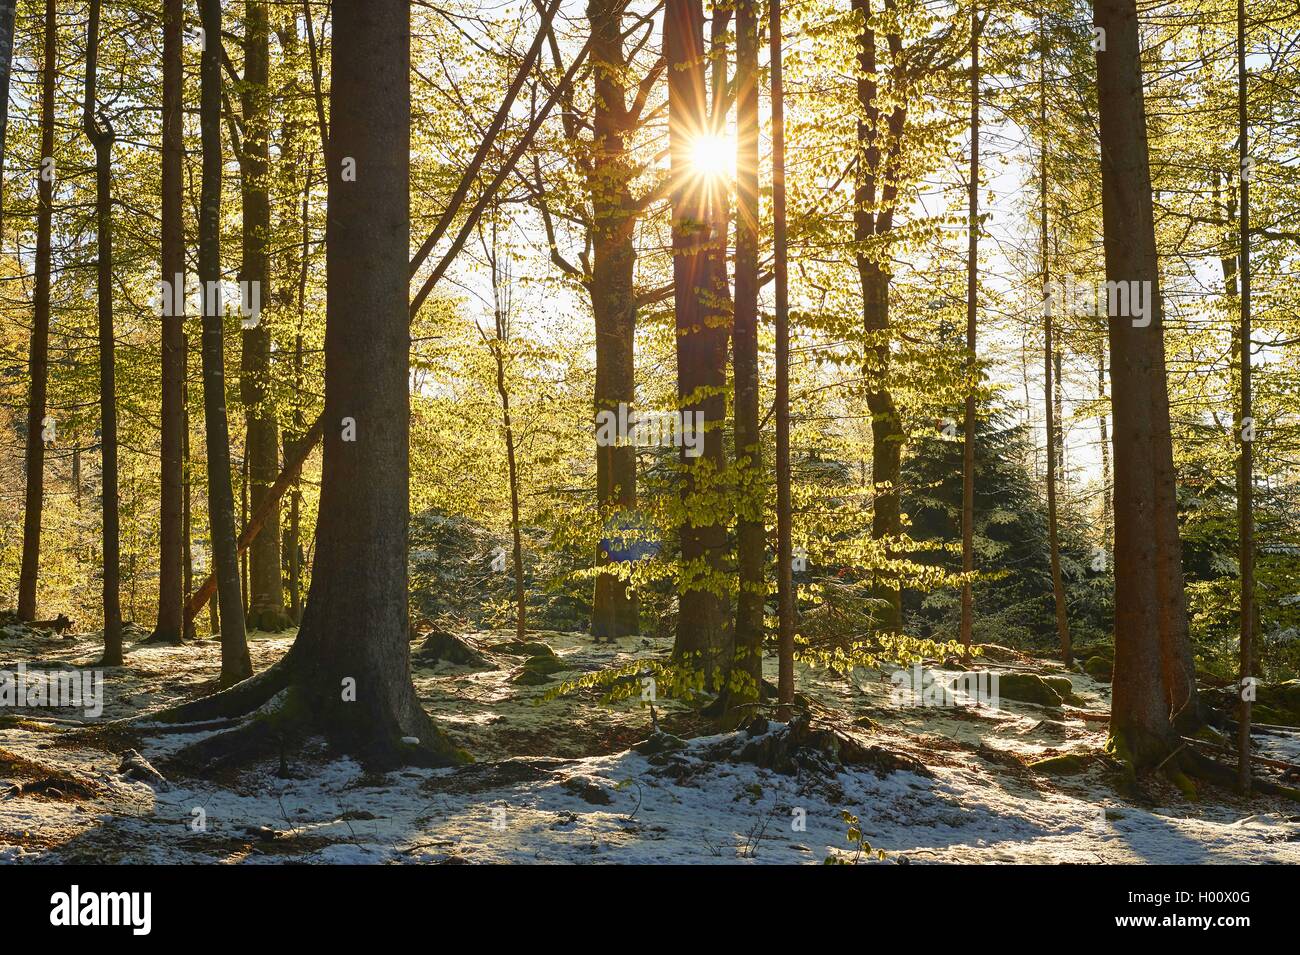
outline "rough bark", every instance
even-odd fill
[[[421,708],[411,680],[409,656],[407,537],[409,521],[409,369],[408,286],[410,97],[410,29],[408,4],[395,0],[336,0],[333,9],[333,52],[330,96],[331,158],[328,181],[327,268],[328,289],[325,352],[325,435],[317,540],[310,592],[290,663],[294,685],[303,695],[307,714],[340,746],[377,762],[453,762],[458,756]],[[355,159],[356,181],[343,181],[342,159]],[[342,419],[355,421],[355,441],[343,441]],[[355,700],[340,692],[348,680],[355,681]]]
[[[595,95],[593,111],[594,137],[589,189],[592,205],[593,254],[590,293],[596,332],[595,412],[616,411],[621,403],[630,408],[635,398],[634,346],[636,311],[633,282],[636,256],[632,233],[638,216],[629,185],[636,170],[626,153],[625,138],[630,131],[625,72],[627,63],[622,27],[623,0],[594,0],[587,9],[591,30]],[[597,502],[612,527],[611,540],[615,541],[623,523],[616,515],[636,508],[636,450],[631,444],[596,445]],[[598,574],[594,585],[592,635],[598,638],[614,638],[638,633],[639,602],[624,580],[613,574]],[[611,563],[608,551],[597,546],[596,567]]]
[[[772,157],[775,357],[775,389],[777,529],[778,639],[779,672],[778,677],[778,702],[787,708],[794,700],[794,639],[795,595],[793,580],[792,518],[790,440],[789,333],[786,208],[784,157],[784,98],[783,94],[781,0],[770,0],[769,29],[772,114]]]
[[[684,441],[680,457],[683,470],[679,611],[674,656],[702,669],[711,688],[728,639],[722,568],[726,546],[726,528],[721,518],[719,479],[725,462],[722,427],[725,405],[725,365],[728,340],[727,315],[720,315],[709,294],[717,277],[718,241],[711,233],[711,204],[709,192],[691,167],[692,140],[709,128],[703,33],[703,13],[700,0],[669,0],[665,11],[664,42],[669,84],[669,138],[671,155],[674,295],[677,351],[678,407],[684,415],[702,414],[704,431],[703,454],[689,457]]]
[[[267,6],[263,1],[245,3],[244,72],[241,98],[244,126],[243,146],[241,155],[243,220],[241,281],[260,289],[260,302],[267,305],[271,300],[268,248],[271,228],[269,149],[270,130],[269,29]],[[250,509],[258,509],[279,472],[279,439],[276,413],[270,387],[271,369],[271,334],[267,324],[260,316],[255,326],[242,331],[240,392],[245,409],[248,502]],[[259,535],[248,548],[248,625],[264,631],[279,631],[290,625],[284,606],[281,564],[281,531],[279,507],[273,506]]]
[[[41,171],[38,183],[37,241],[35,259],[34,313],[29,353],[29,385],[25,464],[25,490],[23,547],[17,608],[18,615],[25,620],[36,620],[42,519],[44,500],[44,449],[43,431],[47,404],[50,307],[53,190],[57,166],[54,166],[55,83],[57,72],[57,20],[54,0],[46,0],[44,26],[41,121]]]
[[[185,421],[184,396],[186,357],[183,309],[162,308],[161,387],[161,410],[159,588],[158,616],[152,638],[165,642],[179,642],[184,638],[183,607],[185,596],[183,573],[185,539],[183,448]],[[177,284],[184,290],[185,254],[183,212],[183,0],[167,0],[163,12],[163,62],[161,188],[161,279],[172,288],[171,303],[184,299],[174,290]]]
[[[1115,590],[1116,648],[1111,715],[1111,745],[1139,770],[1155,768],[1178,746],[1171,716],[1181,714],[1196,696],[1189,659],[1184,666],[1183,649],[1190,658],[1181,574],[1159,282],[1135,0],[1096,0],[1095,24],[1105,30],[1106,48],[1097,55],[1106,280],[1150,282],[1151,322],[1142,328],[1125,316],[1111,317],[1109,326],[1114,423]]]
[[[970,117],[970,160],[968,192],[967,313],[966,338],[966,393],[964,403],[962,522],[962,566],[965,577],[961,592],[960,642],[969,649],[973,634],[974,515],[976,411],[976,366],[975,357],[977,340],[979,211],[980,143],[980,75],[978,37],[980,28],[976,5],[972,3],[971,18]]]
[[[115,375],[115,342],[113,320],[113,244],[111,178],[112,147],[116,136],[107,117],[96,117],[97,103],[96,92],[101,0],[90,0],[82,129],[95,150],[96,194],[97,297],[101,434],[102,578],[104,666],[119,666],[123,664],[122,625],[120,602],[120,550],[117,413]]]
[[[757,0],[738,0],[736,12],[737,188],[734,319],[733,348],[736,482],[737,486],[737,554],[739,585],[735,621],[735,658],[732,669],[749,677],[727,682],[734,702],[757,701],[761,679],[764,604],[767,594],[765,583],[765,497],[761,449],[759,356],[758,351],[759,216],[758,9]]]
[[[1252,660],[1255,620],[1255,533],[1253,507],[1253,447],[1255,424],[1253,418],[1251,284],[1249,138],[1247,92],[1246,12],[1244,0],[1237,0],[1237,72],[1238,154],[1240,170],[1240,202],[1238,268],[1240,283],[1238,350],[1240,366],[1240,406],[1237,421],[1239,456],[1237,471],[1237,494],[1240,591],[1238,747],[1238,786],[1244,794],[1251,791],[1250,744],[1251,701],[1244,687],[1253,674]]]
[[[3,181],[5,148],[7,140],[8,104],[12,67],[16,5],[16,0],[0,0],[0,234],[3,234]]]
[[[1059,425],[1060,409],[1059,356],[1055,353],[1053,315],[1046,298],[1043,313],[1044,335],[1044,399],[1047,454],[1047,488],[1049,561],[1053,594],[1054,616],[1063,663],[1068,668],[1073,665],[1072,646],[1061,565],[1058,524],[1058,457],[1060,441]],[[1040,29],[1039,99],[1040,161],[1039,165],[1040,191],[1039,197],[1041,274],[1044,292],[1049,288],[1050,275],[1048,193],[1048,141],[1046,83],[1046,31]]]
[[[218,582],[222,656],[221,681],[224,686],[238,682],[253,674],[246,641],[235,528],[235,517],[225,393],[223,316],[219,296],[210,292],[218,288],[221,277],[220,232],[222,166],[221,122],[221,0],[200,0],[201,22],[208,40],[201,55],[201,89],[200,122],[202,149],[202,175],[199,220],[199,277],[203,291],[202,371],[207,459],[209,520],[215,573]]]
[[[887,118],[881,114],[877,74],[876,33],[870,23],[871,0],[853,0],[853,9],[862,17],[863,27],[859,37],[857,93],[858,104],[857,143],[860,156],[855,188],[854,231],[868,359],[864,374],[869,383],[867,401],[872,417],[872,468],[874,491],[872,538],[885,541],[901,535],[901,455],[905,436],[889,383],[891,361],[890,344],[889,286],[891,281],[885,244],[892,229],[897,187],[889,173],[898,149],[906,113],[901,103],[894,105]],[[878,627],[887,632],[901,628],[901,594],[897,584],[882,578],[874,591],[882,606],[877,615]],[[888,41],[896,46],[899,40],[892,36]]]

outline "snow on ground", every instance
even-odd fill
[[[1043,777],[1024,766],[1034,757],[1099,748],[1105,724],[1085,722],[1064,711],[1001,700],[1001,708],[898,707],[888,672],[858,670],[851,680],[801,667],[798,684],[827,719],[859,742],[922,762],[930,774],[869,768],[783,775],[735,757],[747,733],[695,737],[676,751],[642,754],[631,747],[651,734],[649,713],[636,702],[601,707],[593,691],[545,701],[549,687],[515,683],[523,658],[490,651],[494,671],[416,663],[416,686],[428,711],[480,761],[466,768],[375,773],[316,749],[290,755],[288,777],[278,776],[275,761],[212,780],[175,777],[157,788],[119,773],[120,752],[60,744],[77,712],[14,710],[0,722],[0,824],[0,862],[439,862],[808,863],[855,856],[844,813],[858,816],[863,837],[891,861],[1137,863],[1300,862],[1300,806],[1263,797],[1247,802],[1210,788],[1194,803],[1156,782],[1139,802],[1119,796],[1103,766],[1073,777]],[[110,672],[102,720],[128,716],[193,696],[212,682],[220,661],[215,641],[184,647],[136,647],[123,670]],[[539,633],[571,669],[558,680],[663,651],[666,644],[648,638],[595,647],[585,635]],[[69,639],[21,638],[0,642],[0,667],[54,668],[94,660],[94,634]],[[255,634],[250,641],[254,665],[262,669],[287,649],[292,637]],[[658,710],[663,728],[690,737],[704,728],[686,709],[665,702]],[[154,763],[205,733],[146,737],[143,754]],[[1107,688],[1083,675],[1070,675],[1086,709],[1105,709]],[[1296,759],[1300,735],[1266,737],[1261,754]],[[509,635],[477,634],[479,645],[489,651]]]

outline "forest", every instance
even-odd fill
[[[1095,865],[1300,863],[1300,335],[1300,4],[1295,0],[72,0],[0,0],[0,862],[73,864],[506,863],[747,864],[1065,863]]]

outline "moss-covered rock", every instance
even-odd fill
[[[1044,679],[1036,674],[1013,672],[997,674],[996,692],[1000,698],[1058,708],[1062,702],[1062,698],[1055,688]]]
[[[1044,758],[1033,761],[1028,764],[1029,769],[1040,774],[1055,776],[1063,776],[1072,775],[1088,770],[1095,756],[1089,753],[1069,753]]]
[[[1072,681],[1067,677],[1061,676],[1046,676],[1041,679],[1055,690],[1064,702],[1075,704],[1082,702],[1081,698],[1074,693]]]
[[[440,630],[431,630],[427,635],[418,652],[419,661],[426,663],[446,662],[455,665],[486,669],[495,669],[490,659],[465,638]]]
[[[533,656],[526,659],[522,665],[519,672],[512,679],[512,683],[523,685],[539,685],[550,682],[550,675],[570,668],[561,658],[552,654]]]
[[[1099,656],[1092,656],[1085,661],[1083,665],[1084,672],[1095,680],[1107,683],[1111,681],[1113,670],[1113,661]]]
[[[498,652],[514,656],[539,657],[549,657],[554,658],[556,655],[553,649],[546,643],[539,641],[524,641],[512,640],[496,645],[493,649]]]

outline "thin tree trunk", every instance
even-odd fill
[[[179,642],[184,638],[183,609],[187,583],[183,579],[183,548],[188,535],[185,525],[183,444],[186,415],[184,407],[186,360],[184,321],[185,255],[183,211],[183,0],[166,0],[163,13],[163,68],[161,180],[161,277],[172,293],[162,309],[160,503],[159,588],[158,616],[152,639],[165,642]]]
[[[20,618],[29,621],[37,619],[37,599],[44,491],[44,425],[46,414],[48,379],[53,189],[56,170],[54,163],[55,83],[57,72],[57,26],[55,0],[46,0],[45,11],[41,121],[41,167],[38,185],[37,241],[35,257],[34,313],[29,356],[29,392],[25,460],[25,494],[23,548],[17,609]]]
[[[768,592],[765,583],[765,490],[761,452],[759,355],[758,351],[759,205],[758,0],[738,0],[736,13],[737,187],[733,362],[735,386],[735,458],[737,465],[737,549],[739,585],[735,623],[735,656],[733,672],[745,675],[745,679],[729,679],[728,686],[733,704],[758,700],[762,673],[764,604]]]
[[[1110,438],[1106,412],[1103,407],[1097,418],[1099,433],[1102,476],[1102,542],[1104,558],[1109,562],[1112,549],[1112,531],[1113,517],[1112,494],[1112,480],[1110,458]],[[1106,400],[1106,343],[1101,339],[1098,343],[1097,358],[1097,373],[1098,401],[1104,403]]]
[[[220,222],[222,162],[221,127],[221,65],[220,60],[221,0],[200,0],[201,23],[208,40],[201,55],[201,92],[200,123],[202,146],[202,179],[199,224],[199,274],[203,295],[203,325],[202,354],[209,513],[213,567],[218,582],[222,653],[221,684],[226,687],[253,675],[246,641],[236,540],[229,435],[225,398],[223,314],[216,290],[221,279]]]
[[[1043,322],[1044,328],[1044,398],[1046,441],[1049,563],[1052,583],[1055,621],[1063,663],[1069,669],[1073,664],[1072,645],[1061,565],[1058,522],[1058,464],[1059,380],[1054,390],[1053,363],[1057,357],[1053,342],[1053,314],[1047,294],[1051,279],[1048,222],[1048,138],[1046,84],[1046,26],[1040,22],[1039,90],[1040,172],[1040,244],[1042,283],[1044,294]]]
[[[269,303],[272,297],[268,254],[271,226],[269,151],[270,128],[269,51],[270,32],[266,2],[251,0],[245,4],[244,69],[242,96],[244,131],[242,155],[243,263],[240,278],[251,289],[260,289],[259,302]],[[268,324],[249,318],[242,332],[241,374],[240,389],[246,420],[247,499],[250,509],[258,509],[279,471],[279,436],[271,383],[271,337]],[[277,504],[270,512],[261,533],[247,550],[249,624],[264,631],[278,632],[288,626],[283,595],[280,512]]]
[[[773,244],[775,295],[775,403],[777,514],[778,651],[779,662],[778,701],[785,709],[794,701],[794,637],[795,595],[793,581],[792,517],[790,440],[789,333],[785,172],[784,165],[784,100],[783,96],[781,0],[770,0],[770,74],[772,109]]]
[[[631,409],[635,396],[635,368],[634,349],[636,312],[633,283],[636,253],[632,235],[638,217],[629,186],[636,169],[627,157],[625,138],[630,131],[626,102],[626,56],[622,28],[623,0],[598,0],[588,7],[594,61],[601,65],[594,70],[593,156],[588,188],[592,203],[593,262],[590,289],[596,336],[595,411],[618,413],[619,404]],[[597,443],[596,455],[597,502],[610,530],[606,540],[613,543],[635,532],[624,515],[636,508],[636,448],[630,443]],[[625,580],[605,572],[595,578],[592,619],[592,637],[611,639],[639,632],[639,603]],[[596,559],[597,568],[610,564],[610,552],[598,545]]]
[[[964,648],[971,647],[973,631],[974,515],[975,478],[977,309],[978,305],[979,186],[980,168],[980,86],[978,5],[973,3],[971,11],[970,126],[970,161],[968,193],[967,314],[966,339],[966,390],[964,414],[962,521],[962,563],[964,579],[961,594],[960,640]]]
[[[182,510],[183,545],[183,593],[188,595],[193,585],[193,552],[191,456],[190,451],[190,423],[188,395],[187,368],[182,368],[182,471],[183,487]],[[192,641],[197,638],[192,616],[187,618],[183,611],[183,596],[182,601],[182,633],[184,641]],[[188,354],[187,340],[183,333],[182,340],[182,354]]]
[[[504,274],[500,263],[496,221],[494,217],[491,244],[488,252],[493,293],[495,334],[491,340],[479,329],[493,356],[495,368],[495,383],[501,407],[503,438],[506,453],[511,512],[511,525],[516,614],[516,638],[522,642],[526,636],[526,603],[524,577],[519,479],[516,455],[516,447],[505,366],[510,334],[509,326],[511,309],[508,266]]]
[[[1097,55],[1106,280],[1143,283],[1151,306],[1149,324],[1135,325],[1129,316],[1110,317],[1110,333],[1115,472],[1115,660],[1110,727],[1112,746],[1138,770],[1158,767],[1177,747],[1178,736],[1171,719],[1196,701],[1192,670],[1181,658],[1185,648],[1190,656],[1181,573],[1159,281],[1135,0],[1096,0],[1094,23],[1105,31],[1106,49]]]
[[[1251,350],[1252,321],[1251,314],[1250,181],[1246,14],[1244,0],[1237,0],[1237,74],[1238,154],[1240,169],[1240,208],[1239,229],[1240,323],[1238,352],[1240,363],[1240,410],[1237,423],[1240,454],[1237,471],[1240,590],[1239,702],[1238,723],[1238,787],[1244,794],[1251,792],[1250,748],[1251,694],[1247,692],[1247,681],[1253,678],[1253,647],[1255,615],[1255,554],[1253,500],[1253,445],[1255,424],[1253,420]]]
[[[107,117],[96,118],[97,61],[99,50],[100,0],[91,0],[89,11],[83,128],[94,149],[96,170],[97,296],[100,385],[102,506],[102,557],[104,666],[123,665],[122,626],[120,603],[120,553],[117,416],[115,378],[115,342],[113,322],[113,249],[111,175],[112,149],[116,136]]]
[[[16,0],[0,0],[0,236],[3,236],[3,194],[5,149],[7,144],[8,105],[12,67],[12,58],[14,43]]]
[[[905,117],[902,104],[895,104],[882,129],[877,73],[876,32],[869,22],[872,13],[870,0],[852,0],[854,9],[864,20],[859,40],[857,92],[858,104],[857,144],[860,156],[855,195],[854,229],[868,359],[864,374],[870,383],[867,401],[872,417],[872,466],[874,490],[872,533],[873,540],[888,540],[901,535],[901,453],[905,435],[889,384],[891,360],[889,302],[890,275],[886,249],[872,242],[892,231],[892,213],[898,185],[886,173],[886,157],[897,150]],[[881,575],[873,593],[884,605],[877,613],[877,626],[884,631],[897,631],[901,626],[901,593],[897,582]]]
[[[685,441],[679,457],[684,471],[681,528],[681,562],[675,659],[688,661],[704,671],[706,687],[716,688],[716,671],[725,652],[727,623],[720,579],[726,546],[726,530],[711,506],[725,462],[722,429],[725,406],[726,319],[711,306],[709,293],[716,279],[717,237],[710,235],[711,205],[709,190],[690,164],[693,140],[709,127],[701,0],[668,0],[665,13],[664,40],[669,85],[669,138],[671,154],[674,288],[678,374],[678,402],[685,426],[703,416],[703,455],[692,456]]]

